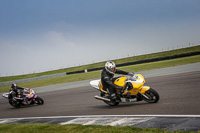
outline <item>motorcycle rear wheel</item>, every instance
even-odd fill
[[[144,97],[144,101],[148,102],[149,103],[155,103],[159,101],[159,94],[153,89],[151,88],[147,91],[146,91],[144,95],[148,97],[148,99]]]
[[[10,99],[9,102],[10,105],[16,108],[20,108],[21,106],[21,104],[17,102]]]
[[[113,101],[110,102],[104,101],[105,103],[111,106],[116,106],[120,103],[119,102]]]

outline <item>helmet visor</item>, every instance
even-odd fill
[[[111,72],[115,72],[115,68],[111,68],[110,70]]]

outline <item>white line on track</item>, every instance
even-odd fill
[[[83,117],[85,118],[76,118],[72,120],[60,123],[59,124],[61,125],[74,124],[91,125],[102,125],[119,126],[123,126],[128,125],[130,126],[135,125],[140,123],[145,122],[149,120],[156,118],[154,117],[139,117],[135,118],[129,117],[104,117],[98,118],[100,117],[92,118],[87,118]]]
[[[107,125],[114,126],[126,126],[127,125],[132,126],[140,123],[145,122],[149,120],[156,118],[154,117],[147,117],[133,118],[126,118],[128,117],[121,119],[117,121],[115,121]]]
[[[186,118],[200,118],[200,115],[82,115],[78,116],[56,116],[40,117],[31,117],[15,118],[6,118],[0,119],[1,121],[6,119],[7,120],[12,120],[12,119],[16,120],[31,119],[41,119],[45,118],[43,119],[48,118],[85,118],[100,117],[171,117]]]

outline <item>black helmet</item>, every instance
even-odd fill
[[[11,88],[15,89],[13,88],[18,86],[17,85],[16,83],[12,83]]]

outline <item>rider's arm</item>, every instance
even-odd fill
[[[24,88],[22,87],[17,87],[17,89],[24,90]]]
[[[17,87],[17,93],[18,95],[22,95],[24,91],[24,88],[22,87]]]
[[[128,75],[129,72],[124,71],[117,69],[116,69],[115,73],[120,74]]]
[[[9,92],[14,90],[12,89],[14,88],[11,88],[10,87]]]

